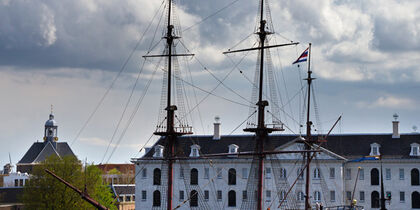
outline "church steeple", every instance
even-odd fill
[[[51,141],[49,142],[54,142],[58,140],[57,134],[58,126],[57,122],[54,119],[53,110],[51,104],[51,112],[48,119],[45,124],[44,135],[44,142]]]

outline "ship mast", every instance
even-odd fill
[[[276,127],[270,128],[266,127],[265,120],[265,107],[269,106],[268,100],[263,100],[264,74],[264,50],[270,48],[292,45],[297,45],[299,42],[294,42],[286,44],[274,45],[265,46],[267,36],[273,34],[272,32],[266,30],[266,24],[267,22],[264,18],[264,0],[261,0],[260,16],[259,27],[257,34],[259,38],[259,47],[237,50],[224,52],[224,54],[256,50],[259,50],[259,68],[258,101],[256,104],[258,108],[257,109],[258,119],[256,128],[247,128],[243,130],[246,132],[252,132],[256,134],[255,156],[257,157],[258,163],[258,176],[257,199],[257,210],[263,210],[263,182],[264,178],[263,176],[265,152],[264,151],[264,142],[267,141],[268,134],[274,131],[282,131],[285,129]]]
[[[192,128],[187,125],[180,125],[180,127],[175,127],[175,111],[177,110],[177,106],[172,104],[171,101],[172,89],[171,91],[172,83],[172,61],[173,57],[182,56],[192,56],[195,54],[173,54],[174,40],[179,39],[179,36],[174,35],[174,26],[171,22],[172,0],[168,0],[168,7],[167,32],[165,37],[163,37],[166,41],[167,54],[163,55],[147,55],[142,57],[167,57],[168,61],[167,64],[167,85],[166,114],[166,129],[162,131],[160,125],[154,134],[164,137],[166,141],[166,146],[164,156],[164,160],[168,163],[167,180],[167,209],[172,210],[173,190],[173,164],[176,157],[175,144],[178,136],[180,136],[188,134],[192,134]]]
[[[310,200],[309,201],[310,195],[309,197],[310,189],[310,169],[311,155],[312,145],[316,142],[312,139],[311,130],[312,123],[310,120],[310,106],[311,88],[312,80],[316,79],[311,77],[312,72],[310,68],[311,50],[311,43],[309,43],[308,54],[308,72],[307,70],[308,77],[304,80],[307,80],[308,87],[307,102],[307,114],[306,131],[305,150],[307,150],[306,154],[306,174],[305,195],[305,210],[311,209]]]

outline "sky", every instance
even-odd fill
[[[58,140],[68,142],[79,159],[97,163],[129,163],[131,158],[140,156],[143,145],[152,146],[157,137],[152,135],[158,122],[163,72],[156,68],[156,60],[141,58],[146,54],[161,54],[163,49],[162,29],[163,0],[60,0],[0,0],[0,95],[2,99],[0,113],[2,121],[0,128],[0,165],[9,163],[9,152],[13,164],[18,162],[33,143],[42,140],[44,126],[53,105],[53,112],[58,125]],[[316,78],[314,85],[316,106],[312,111],[317,131],[326,133],[341,114],[343,118],[331,133],[392,133],[393,113],[399,114],[400,133],[415,132],[414,126],[420,126],[420,68],[418,64],[420,57],[420,1],[387,1],[339,0],[333,1],[269,0],[272,23],[268,28],[275,33],[270,38],[270,44],[297,42],[301,44],[270,50],[277,87],[283,109],[280,116],[287,127],[285,133],[298,133],[302,119],[303,96],[300,92],[307,65],[303,63],[300,67],[291,64],[312,42],[311,67]],[[252,47],[257,39],[255,34],[258,0],[176,0],[176,11],[182,38],[177,46],[177,52],[195,53],[195,56],[180,60],[180,67],[184,80],[187,111],[201,101],[188,117],[196,135],[212,135],[215,115],[221,117],[221,135],[243,134],[243,122],[249,117],[247,103],[251,97],[252,83],[257,53],[224,55],[223,51]]]

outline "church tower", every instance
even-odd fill
[[[54,116],[52,112],[52,110],[49,116],[49,119],[47,120],[45,124],[44,135],[44,142],[48,142],[46,141],[52,142],[56,142],[58,139],[57,135],[58,125],[56,121],[54,120]]]

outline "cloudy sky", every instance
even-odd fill
[[[164,7],[161,0],[60,0],[0,0],[0,95],[2,99],[0,113],[2,121],[0,128],[0,164],[6,164],[10,152],[13,164],[18,162],[33,143],[43,138],[43,126],[49,115],[51,103],[59,126],[59,140],[68,142],[78,157],[93,162],[129,162],[130,158],[138,156],[138,151],[150,137],[157,123],[160,100],[162,71],[154,71],[154,64],[147,62],[141,57],[149,51],[159,54],[162,50],[162,26],[159,22]],[[305,72],[306,63],[299,68],[290,64],[312,42],[312,68],[317,79],[314,85],[319,117],[317,129],[323,131],[328,130],[340,114],[344,117],[333,133],[391,133],[392,114],[399,113],[400,131],[404,133],[413,132],[413,125],[419,126],[420,84],[420,1],[375,1],[339,0],[333,1],[269,0],[274,33],[270,40],[273,45],[293,41],[301,45],[272,50],[271,54],[284,108],[282,119],[289,128],[285,133],[299,133],[300,111],[302,95],[298,95]],[[195,53],[195,57],[186,59],[190,65],[185,78],[200,89],[186,85],[187,99],[190,108],[202,100],[189,118],[196,134],[211,134],[215,115],[221,116],[222,134],[242,134],[243,125],[236,129],[248,116],[248,108],[242,105],[250,98],[252,86],[246,78],[252,78],[255,70],[255,53],[224,56],[223,51],[251,46],[256,40],[254,34],[258,4],[257,0],[182,0],[176,2],[183,40],[178,46],[180,51]],[[224,77],[223,85],[218,86],[208,98],[206,91],[212,91]],[[144,69],[136,83],[139,70]],[[148,146],[157,138],[152,137]],[[128,102],[135,83],[132,97]],[[107,145],[112,141],[107,153]]]

